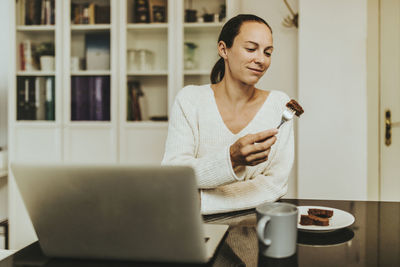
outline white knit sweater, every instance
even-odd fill
[[[266,101],[248,125],[237,134],[233,134],[224,123],[217,106],[213,91],[209,85],[195,86],[191,85],[185,87],[178,93],[171,111],[163,165],[189,165],[194,168],[201,193],[201,208],[202,214],[211,214],[253,208],[262,203],[276,200],[287,193],[288,176],[293,163],[294,151],[293,125],[292,120],[282,125],[277,136],[277,141],[272,147],[267,161],[255,166],[247,166],[237,170],[232,169],[229,150],[230,146],[239,138],[246,135],[277,127],[280,123],[282,114],[289,99],[287,95],[278,91],[271,91]]]

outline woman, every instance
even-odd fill
[[[204,215],[252,208],[264,202],[277,200],[287,192],[288,176],[293,163],[294,146],[292,121],[285,123],[278,132],[276,128],[280,123],[282,114],[289,99],[287,95],[278,91],[267,91],[258,89],[254,86],[264,74],[270,65],[273,48],[272,31],[269,25],[262,19],[253,15],[238,15],[227,22],[221,31],[218,42],[218,52],[220,56],[211,73],[211,85],[187,86],[178,93],[171,113],[163,165],[189,165],[193,167],[197,177],[201,200],[201,210]]]

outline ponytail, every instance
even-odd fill
[[[220,58],[215,64],[213,68],[211,73],[210,78],[212,84],[215,84],[219,82],[223,79],[225,72],[225,62],[223,58],[221,56]]]

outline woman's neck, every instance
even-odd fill
[[[221,82],[215,85],[215,89],[214,91],[217,97],[222,97],[230,102],[235,105],[244,105],[249,102],[251,102],[256,97],[256,93],[257,89],[252,85],[247,85],[238,80],[233,79],[227,75],[225,75]]]

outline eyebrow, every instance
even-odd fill
[[[246,41],[247,44],[247,42],[258,46],[259,46],[259,44],[255,42],[251,41]],[[268,50],[269,49],[273,49],[273,46],[269,46],[265,48]]]

